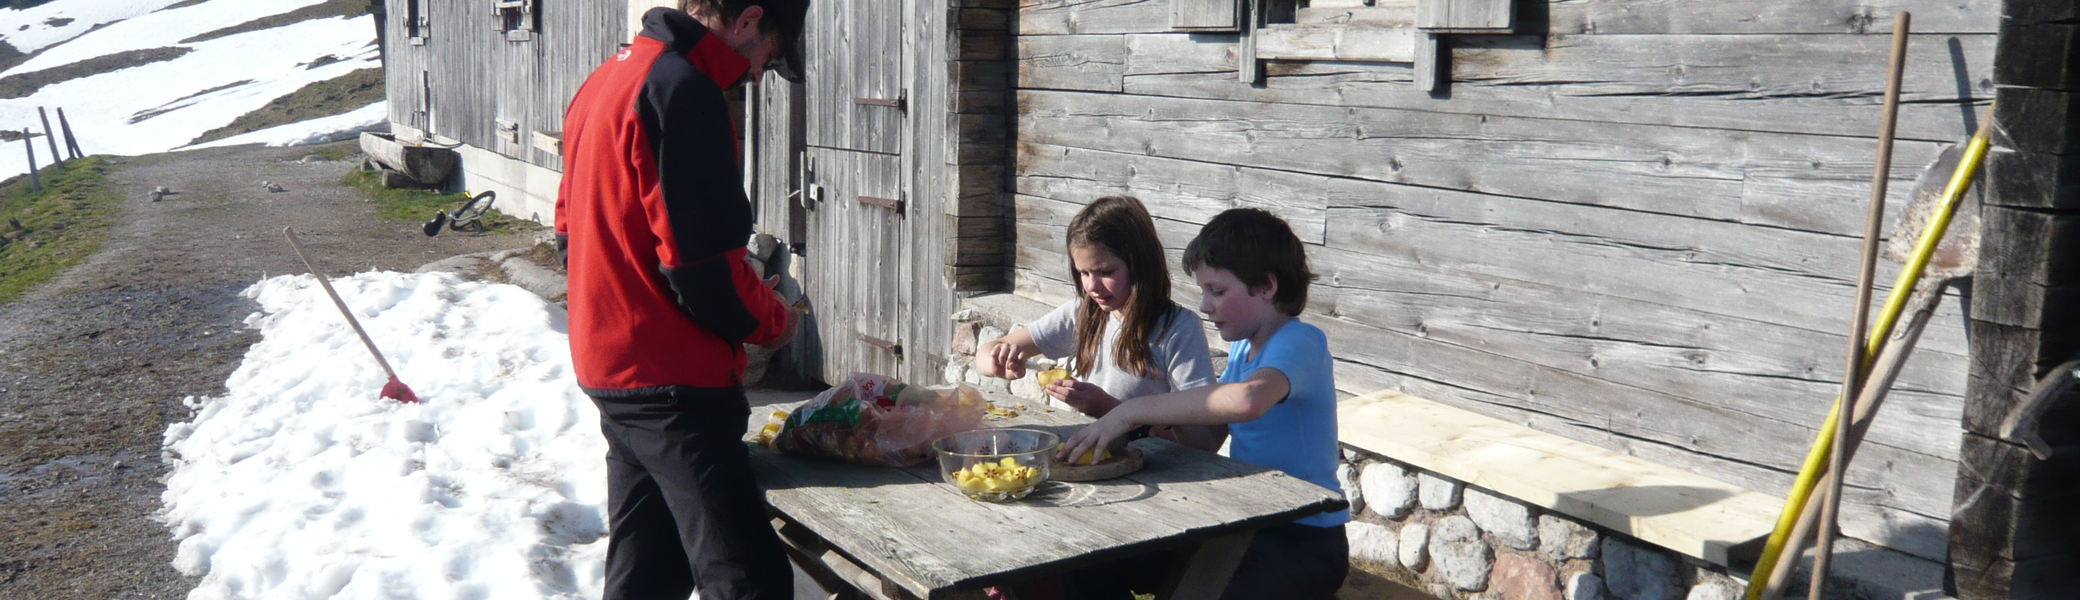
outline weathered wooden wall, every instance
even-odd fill
[[[896,374],[912,381],[937,382],[942,377],[956,294],[970,290],[1002,288],[1009,277],[1008,200],[1011,5],[1006,0],[862,0],[848,3],[813,3],[807,33],[808,67],[804,83],[792,84],[770,76],[759,88],[754,130],[755,194],[761,230],[804,248],[804,286],[815,309],[823,379],[834,382],[854,371]],[[881,341],[902,346],[901,356],[875,344]]]
[[[1237,81],[1238,35],[1170,32],[1166,0],[1022,0],[1017,21],[1016,291],[1052,303],[1069,297],[1062,227],[1085,202],[1121,192],[1147,200],[1173,258],[1207,218],[1230,207],[1262,207],[1284,216],[1310,246],[1318,280],[1306,318],[1330,332],[1340,388],[1346,395],[1391,388],[1615,449],[1769,493],[1784,494],[1836,391],[1880,108],[1892,12],[1905,8],[1915,15],[1893,178],[1891,215],[1899,212],[1919,171],[1948,143],[1969,134],[1986,100],[1997,19],[1995,6],[1927,0],[1525,0],[1517,3],[1515,34],[1450,37],[1450,84],[1440,95],[1419,91],[1412,63],[1268,62],[1257,85]],[[1928,557],[1943,556],[1968,352],[1959,307],[1954,302],[1939,312],[1850,475],[1843,526],[1850,534]],[[1197,291],[1185,273],[1176,273],[1179,301],[1195,306]]]
[[[392,121],[560,172],[561,156],[533,147],[532,132],[561,133],[566,106],[588,74],[627,40],[625,2],[536,0],[538,31],[525,41],[509,40],[501,30],[493,2],[478,0],[417,0],[420,12],[429,21],[423,43],[414,44],[408,33],[408,0],[387,0],[385,77]],[[496,123],[499,119],[518,125],[513,140],[500,135]]]

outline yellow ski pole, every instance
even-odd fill
[[[1865,370],[1872,363],[1903,312],[1907,301],[1949,225],[1965,192],[1969,188],[1988,149],[1993,115],[1989,104],[1988,114],[1969,143],[1956,171],[1945,189],[1942,201],[1917,243],[1914,253],[1900,274],[1875,325],[1871,330],[1865,348]],[[1743,600],[1760,600],[1768,575],[1782,557],[1792,530],[1829,459],[1838,422],[1838,410],[1830,410],[1806,458],[1746,588]],[[1838,395],[1836,403],[1843,402]]]

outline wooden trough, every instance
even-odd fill
[[[360,138],[360,145],[364,154],[388,170],[399,173],[418,186],[433,187],[443,185],[460,164],[460,155],[451,148],[404,142],[397,139],[390,133],[364,132]],[[386,186],[390,182],[386,176]]]

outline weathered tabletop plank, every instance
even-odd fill
[[[1134,442],[1145,454],[1146,468],[1125,478],[1089,483],[1046,482],[1024,501],[1002,504],[972,501],[941,480],[935,461],[907,469],[864,467],[827,460],[791,457],[754,445],[750,460],[774,512],[814,532],[838,553],[919,598],[945,598],[956,592],[1069,570],[1079,566],[1265,527],[1348,506],[1341,494],[1279,472],[1155,438]],[[1026,404],[1019,417],[985,423],[994,427],[1025,427],[1052,431],[1065,439],[1090,419],[1074,413]],[[991,395],[1000,406],[1017,407],[1023,402],[1010,396]],[[750,420],[751,431],[764,425],[769,411],[761,409]]]

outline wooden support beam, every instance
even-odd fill
[[[2003,426],[2039,384],[2053,366],[2080,356],[2080,249],[2080,160],[2080,73],[2080,9],[2067,0],[2006,0],[1994,64],[1996,146],[1985,171],[1992,204],[1982,208],[1981,257],[1975,279],[1971,328],[1972,362],[1962,424],[1963,434],[1949,535],[1950,560],[1960,600],[2068,599],[2080,585],[2080,499],[2080,396],[2068,394],[2041,413],[2038,432],[2052,449],[2049,458],[2040,458],[2015,440],[2001,439]]]

